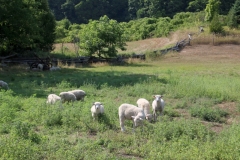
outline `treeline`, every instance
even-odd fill
[[[229,1],[228,3],[218,0],[213,0],[177,1],[173,0],[165,2],[160,0],[147,0],[141,1],[130,0],[126,1],[90,0],[85,1],[73,0],[57,0],[53,1],[49,0],[34,1],[30,0],[15,0],[11,1],[5,0],[0,0],[0,56],[8,55],[14,52],[21,53],[28,51],[35,52],[43,51],[44,52],[50,52],[53,48],[53,43],[73,42],[82,49],[80,50],[88,55],[97,54],[99,57],[104,56],[115,56],[118,49],[124,49],[124,42],[156,37],[168,36],[169,33],[182,27],[187,27],[198,26],[205,23],[210,27],[210,31],[216,33],[223,32],[223,25],[233,28],[238,28],[240,21],[240,0],[234,0],[233,4]],[[220,7],[226,3],[225,7]],[[192,12],[186,12],[187,9]],[[220,13],[226,12],[225,15]]]
[[[117,20],[119,22],[127,22],[131,20],[147,17],[153,18],[162,17],[168,17],[172,18],[176,13],[183,12],[196,12],[203,11],[206,7],[208,0],[148,0],[48,0],[50,8],[52,11],[57,21],[67,18],[72,23],[78,23],[76,24],[87,23],[90,19],[94,20],[98,20],[101,16],[106,15],[111,19]],[[219,14],[226,15],[236,0],[219,0],[220,3]]]
[[[203,11],[197,12],[181,12],[177,13],[172,17],[148,17],[140,18],[126,22],[118,22],[114,19],[110,19],[107,15],[102,16],[99,20],[91,20],[86,24],[80,24],[72,23],[66,18],[60,21],[58,21],[56,31],[57,41],[62,43],[65,42],[73,42],[81,48],[80,53],[82,55],[90,56],[107,57],[113,57],[117,55],[117,49],[125,50],[125,41],[131,41],[138,40],[155,37],[159,37],[168,36],[170,32],[175,31],[181,28],[188,28],[199,27],[203,25],[208,26],[211,33],[218,34],[224,34],[224,26],[228,26],[230,28],[237,28],[240,23],[240,0],[236,0],[227,15],[220,15],[220,4],[221,4],[219,0],[209,0],[206,6]]]

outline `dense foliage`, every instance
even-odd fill
[[[147,17],[155,18],[158,17],[173,17],[176,13],[183,12],[197,12],[201,11],[205,9],[208,2],[208,0],[171,0],[169,1],[163,0],[106,0],[48,0],[50,7],[54,14],[57,20],[59,21],[65,18],[69,19],[73,23],[87,23],[90,19],[94,20],[98,20],[102,16],[107,15],[110,19],[114,19],[120,22],[124,21],[126,22],[130,20]],[[236,0],[230,0],[226,1],[224,0],[220,0],[220,4],[219,13],[222,14],[227,14],[232,6]]]
[[[124,38],[121,40],[128,41],[132,41],[155,37],[162,37],[167,36],[173,31],[175,31],[181,28],[185,28],[196,27],[196,30],[200,26],[205,24],[204,17],[204,12],[198,12],[194,13],[190,12],[180,12],[173,16],[173,18],[167,17],[151,18],[147,17],[129,21],[130,22],[118,22],[112,19],[110,21],[114,22],[118,29],[114,29],[113,32],[123,32],[123,37],[119,37],[119,39]],[[80,37],[80,43],[86,43],[86,38],[80,36],[79,33],[86,35],[93,35],[94,31],[96,34],[100,31],[94,28],[93,30],[91,26],[95,23],[97,24],[99,20],[94,20],[85,25],[81,24],[82,25],[76,24],[71,24],[69,20],[65,19],[57,22],[57,27],[56,31],[57,37],[56,42],[72,42],[72,33],[76,33],[73,35]],[[105,32],[104,30],[109,30],[108,26],[104,25],[102,29]],[[97,35],[94,36],[97,38]],[[111,28],[111,24],[109,27]]]
[[[53,43],[55,39],[55,33],[54,35],[55,27],[55,19],[48,6],[48,0],[43,0],[40,2],[28,0],[22,0],[12,1],[0,0],[0,20],[1,18],[0,25],[0,55],[6,55],[14,51],[16,52],[20,52],[24,50],[34,50],[47,51],[51,51]]]
[[[124,51],[125,41],[123,36],[124,28],[115,20],[111,20],[106,16],[104,16],[99,19],[99,21],[93,20],[95,21],[91,21],[86,25],[84,25],[80,32],[80,37],[81,41],[80,42],[80,46],[82,50],[83,53],[84,51],[86,56],[91,56],[95,54],[99,57],[115,57],[117,54],[117,48],[119,48]]]
[[[191,1],[165,1],[147,0],[141,1],[131,0],[127,1],[93,0],[64,0],[50,1],[45,0],[38,2],[27,0],[22,0],[15,2],[8,2],[5,0],[0,0],[1,7],[0,38],[0,55],[8,55],[14,52],[20,53],[28,51],[51,51],[54,43],[74,42],[76,49],[76,55],[80,55],[78,51],[80,46],[90,55],[100,51],[102,55],[112,56],[116,55],[116,48],[123,49],[124,41],[130,41],[156,37],[168,36],[171,32],[181,28],[199,27],[204,25],[212,27],[209,32],[220,33],[224,30],[219,26],[227,25],[231,28],[237,28],[239,24],[239,0],[226,2],[219,0],[208,0],[201,1],[197,0]],[[115,36],[120,35],[123,37],[114,37],[121,43],[113,42],[117,45],[106,45],[99,44],[101,49],[95,49],[87,47],[86,36],[88,31],[84,26],[92,25],[89,23],[97,22],[104,16],[109,18],[110,23],[114,21],[114,26],[103,25],[100,32],[96,31],[97,37],[105,31],[109,33],[109,29]],[[215,27],[217,20],[212,21],[214,14],[221,15],[221,19],[217,22],[220,24]],[[229,12],[227,20],[223,14]],[[113,26],[119,29],[112,30]]]
[[[228,26],[231,28],[238,28],[238,26],[240,23],[240,0],[236,0],[234,4],[230,10],[228,14]]]

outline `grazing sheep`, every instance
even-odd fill
[[[124,125],[124,121],[127,120],[133,120],[133,132],[135,128],[141,125],[142,125],[143,120],[145,119],[145,115],[143,110],[140,108],[134,105],[125,103],[123,104],[121,104],[119,108],[119,116],[121,131],[124,132],[125,130]]]
[[[31,71],[41,71],[41,69],[37,68],[31,68]]]
[[[82,100],[83,101],[86,94],[85,91],[81,90],[74,90],[70,91],[67,91],[72,93],[76,96],[76,100]]]
[[[144,113],[145,113],[146,119],[147,120],[150,122],[152,119],[152,115],[150,109],[151,111],[150,106],[150,105],[149,101],[143,98],[141,98],[136,101],[138,102],[136,102],[138,107],[143,109]]]
[[[160,115],[163,115],[164,109],[165,104],[163,98],[162,100],[163,96],[161,95],[154,95],[154,97],[153,95],[154,99],[152,103],[153,117],[155,122],[157,119],[157,112],[160,112]]]
[[[1,80],[0,81],[0,87],[5,89],[8,90],[9,88],[7,83]]]
[[[53,71],[60,70],[62,68],[54,66],[53,66],[48,70]]]
[[[54,104],[58,101],[61,101],[61,97],[57,96],[59,95],[53,94],[49,94],[47,98],[47,102],[45,103],[50,104]]]
[[[72,102],[76,101],[76,97],[73,93],[69,92],[62,92],[58,95],[61,97],[62,103],[63,103],[67,101],[68,102],[72,101]]]
[[[91,108],[91,111],[93,119],[95,120],[99,114],[103,114],[104,112],[104,107],[101,102],[94,102]]]
[[[44,64],[39,64],[38,63],[37,68],[42,71],[44,66],[42,65]]]

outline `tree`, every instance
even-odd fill
[[[67,1],[65,0],[48,0],[49,6],[51,10],[54,15],[56,20],[59,21],[65,18],[64,12],[63,11],[61,7],[62,7],[62,3],[63,4]]]
[[[116,56],[117,52],[117,48],[119,48],[122,50],[126,49],[125,48],[125,41],[123,35],[124,30],[121,26],[116,20],[113,20],[109,19],[106,15],[97,20],[91,21],[83,27],[80,32],[80,47],[85,54],[89,56],[96,55],[99,57],[112,57]]]
[[[61,47],[62,53],[63,55],[63,44],[65,41],[67,37],[69,31],[68,29],[70,28],[71,24],[71,22],[67,19],[66,18],[60,21],[57,21],[57,24],[55,32],[56,36],[56,42],[61,42]]]
[[[38,23],[38,27],[40,28],[39,33],[41,38],[37,39],[36,38],[33,43],[38,44],[38,49],[44,51],[50,51],[54,48],[52,48],[55,38],[55,34],[56,22],[54,16],[51,12],[48,5],[48,0],[42,0],[38,5],[36,8],[35,12],[36,16],[36,20]]]
[[[219,12],[220,1],[218,0],[208,0],[208,3],[205,9],[205,13],[206,13],[205,17],[205,21],[207,21],[211,22],[215,14],[218,14]]]
[[[230,10],[228,14],[228,26],[231,28],[238,28],[238,26],[240,23],[240,0],[236,0],[233,6]]]
[[[0,54],[2,55],[6,55],[14,51],[20,51],[22,47],[23,48],[33,47],[33,41],[34,37],[38,37],[39,28],[37,26],[34,19],[35,18],[30,9],[23,1],[12,1],[0,0],[0,13],[1,11],[0,17],[1,21],[0,22]]]
[[[199,12],[205,9],[206,5],[208,1],[209,0],[195,0],[190,2],[189,3],[189,4],[187,8],[188,11],[195,12]]]
[[[55,37],[55,21],[54,17],[48,8],[48,4],[47,0],[43,0],[40,2],[29,0],[20,0],[12,1],[0,0],[0,20],[1,18],[0,25],[0,55],[6,55],[12,52],[16,52],[20,53],[26,50],[41,50],[48,51],[52,49],[52,45],[54,41]]]
[[[218,14],[215,12],[215,14],[213,16],[212,21],[211,21],[209,26],[210,32],[216,34],[220,34],[224,32],[224,29],[222,24],[220,23]]]
[[[231,8],[228,14],[227,19],[227,25],[232,29],[233,28],[237,28],[238,27],[237,18],[237,17],[233,8]]]

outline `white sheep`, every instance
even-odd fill
[[[0,80],[0,87],[5,89],[8,90],[9,89],[8,84],[4,81]]]
[[[102,103],[100,102],[94,102],[91,108],[91,110],[92,116],[94,120],[98,117],[97,116],[104,113],[104,107]]]
[[[31,71],[41,71],[41,69],[37,68],[31,68]]]
[[[67,101],[68,102],[72,101],[72,102],[76,101],[76,97],[73,93],[69,92],[62,92],[58,95],[61,97],[62,104],[63,103]]]
[[[44,66],[43,64],[39,64],[38,63],[37,68],[42,71]]]
[[[49,94],[47,98],[47,102],[45,103],[50,104],[54,104],[58,101],[61,101],[61,97],[57,96],[59,95],[53,94]]]
[[[155,122],[157,119],[157,112],[160,112],[160,115],[163,115],[164,109],[165,104],[163,98],[162,100],[163,96],[161,95],[154,95],[153,97],[154,99],[152,103],[153,117]]]
[[[60,70],[62,68],[55,66],[53,66],[48,70],[53,71]]]
[[[118,111],[119,115],[119,118],[121,130],[123,133],[125,130],[124,125],[124,121],[127,120],[132,120],[133,122],[133,132],[135,128],[141,125],[142,125],[144,118],[145,120],[145,115],[143,110],[140,108],[136,106],[131,104],[124,103],[122,104],[121,104]]]
[[[151,110],[150,104],[149,101],[143,98],[139,98],[136,103],[138,104],[136,105],[140,108],[142,108],[145,114],[146,118],[146,120],[150,121],[148,122],[152,121],[152,115],[150,110]]]
[[[72,93],[76,96],[76,100],[82,100],[83,101],[86,94],[85,91],[81,90],[74,90],[70,91],[67,91]]]

